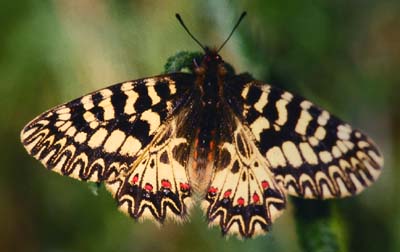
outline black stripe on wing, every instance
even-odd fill
[[[122,169],[127,169],[152,140],[159,127],[186,102],[194,83],[194,77],[189,74],[171,74],[124,82],[105,88],[51,109],[37,117],[25,126],[21,133],[21,140],[28,152],[43,163],[47,168],[61,174],[83,180],[100,181],[105,180],[111,176],[117,176]]]
[[[225,98],[234,110],[252,132],[261,153],[265,156],[276,179],[285,185],[289,194],[310,198],[324,198],[343,197],[356,194],[360,192],[376,180],[380,174],[383,163],[383,159],[376,146],[367,136],[331,114],[325,110],[319,108],[303,98],[264,83],[252,80],[243,75],[226,82],[226,88]]]

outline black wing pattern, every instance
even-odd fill
[[[108,188],[118,200],[122,209],[133,217],[150,217],[149,213],[154,216],[156,220],[163,221],[169,208],[174,215],[184,216],[186,212],[185,204],[189,204],[189,199],[185,200],[190,194],[190,188],[186,172],[181,165],[174,165],[168,169],[153,162],[167,163],[168,159],[173,161],[172,151],[174,146],[181,142],[185,142],[185,138],[175,138],[176,121],[170,119],[186,104],[189,99],[194,81],[193,75],[187,74],[170,74],[121,83],[100,90],[54,108],[40,115],[25,126],[21,133],[21,139],[27,151],[46,166],[50,170],[81,180],[99,182],[105,181]],[[161,147],[159,138],[165,134],[170,140]],[[174,175],[168,173],[173,169]]]
[[[255,144],[254,138],[249,129],[245,126],[241,122],[231,109],[224,109],[224,121],[230,126],[223,126],[221,135],[227,135],[220,144],[215,162],[215,168],[208,191],[202,205],[209,221],[210,225],[220,225],[223,234],[234,235],[247,238],[267,232],[275,219],[280,216],[286,204],[286,200],[285,189],[275,180],[274,175],[269,168],[269,164],[260,152]]]
[[[242,237],[249,237],[266,232],[274,220],[279,216],[286,205],[286,194],[309,198],[323,199],[345,197],[359,193],[378,178],[383,164],[383,159],[374,143],[364,134],[300,97],[258,81],[247,75],[238,75],[224,82],[223,93],[218,93],[215,103],[220,105],[215,113],[205,109],[201,99],[202,87],[211,83],[200,83],[193,74],[175,73],[121,83],[105,88],[49,110],[31,121],[21,132],[21,139],[27,151],[51,170],[83,181],[105,182],[107,188],[116,199],[121,210],[135,219],[147,218],[161,223],[166,219],[184,220],[192,203],[192,193],[196,192],[203,197],[202,205],[210,225],[220,225],[224,234],[235,234]],[[210,138],[207,149],[199,156],[196,147],[199,141],[198,134],[204,126],[210,136],[202,136],[202,142]],[[201,118],[213,121],[213,123],[198,123]],[[202,117],[203,113],[211,113],[212,118]]]
[[[184,134],[180,134],[182,126],[181,121],[187,114],[187,109],[182,108],[177,115],[168,120],[168,123],[161,126],[153,140],[146,149],[131,166],[132,168],[125,176],[121,176],[115,179],[109,179],[106,183],[107,188],[109,189],[117,200],[121,210],[136,219],[140,217],[163,223],[166,218],[173,219],[177,221],[185,220],[188,210],[192,205],[192,186],[188,177],[187,164],[190,152],[190,141]]]
[[[383,159],[374,143],[365,135],[326,111],[317,107],[307,100],[280,89],[258,81],[254,81],[243,75],[236,77],[227,84],[227,93],[230,98],[229,103],[252,133],[259,149],[268,162],[268,166],[275,177],[276,181],[283,183],[289,194],[306,198],[315,198],[324,199],[350,196],[359,193],[377,179],[383,165]]]

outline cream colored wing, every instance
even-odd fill
[[[54,108],[40,115],[25,126],[21,133],[21,140],[28,153],[40,161],[47,168],[60,174],[78,179],[99,182],[112,178],[117,177],[121,170],[126,169],[141,155],[153,138],[160,126],[187,100],[188,92],[193,84],[192,74],[171,74],[121,83],[100,90]]]
[[[230,97],[229,101],[232,108],[251,131],[256,141],[258,149],[267,160],[275,179],[283,183],[287,189],[289,194],[306,198],[318,198],[323,199],[344,197],[358,194],[370,185],[379,177],[383,164],[383,158],[373,141],[365,135],[326,111],[317,107],[310,102],[300,97],[261,82],[250,80],[243,75],[236,77],[227,84],[226,96]]]
[[[223,234],[234,235],[241,237],[250,237],[258,235],[268,231],[272,223],[282,212],[286,203],[286,196],[283,187],[275,179],[274,174],[270,171],[269,164],[260,152],[255,144],[252,133],[235,118],[233,124],[235,129],[230,140],[223,142],[219,148],[215,165],[215,171],[209,188],[202,206],[211,225],[220,225]]]
[[[168,124],[161,127],[145,152],[139,156],[129,169],[128,174],[122,174],[113,180],[109,179],[106,183],[107,188],[117,200],[120,209],[130,216],[136,219],[148,219],[157,221],[161,223],[166,219],[172,219],[180,221],[185,219],[188,209],[192,205],[191,192],[191,187],[187,176],[186,165],[190,151],[189,144],[186,138],[177,136],[177,118],[174,117]]]

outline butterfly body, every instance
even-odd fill
[[[193,65],[194,73],[196,77],[195,84],[198,94],[194,96],[199,97],[195,102],[199,110],[193,112],[198,115],[191,115],[196,121],[194,129],[195,134],[193,144],[193,160],[191,168],[193,171],[188,174],[192,174],[191,179],[193,183],[198,185],[198,191],[204,191],[209,184],[213,170],[213,164],[221,133],[220,125],[223,112],[223,106],[224,100],[222,99],[224,80],[226,72],[222,58],[218,54],[215,50],[210,50],[207,48],[204,55],[201,58],[201,63],[198,65],[195,58]]]

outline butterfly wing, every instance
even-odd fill
[[[189,74],[171,74],[121,83],[100,90],[54,108],[40,115],[25,126],[21,133],[21,139],[28,153],[43,163],[47,169],[81,180],[99,182],[105,181],[108,188],[117,199],[122,209],[127,212],[133,217],[138,218],[142,216],[149,217],[147,208],[157,220],[162,221],[166,216],[167,207],[176,215],[184,215],[189,200],[184,200],[190,193],[186,173],[182,165],[166,162],[174,157],[182,158],[185,152],[173,156],[174,147],[185,141],[176,137],[175,127],[177,121],[173,119],[190,99],[194,77]],[[172,138],[164,144],[160,138],[164,135]]]
[[[141,218],[145,218],[158,221],[162,223],[167,217],[179,221],[185,219],[188,209],[192,205],[191,192],[186,163],[189,157],[190,149],[190,141],[183,135],[179,133],[182,126],[181,120],[187,113],[187,109],[183,108],[180,112],[169,120],[166,124],[162,125],[147,149],[144,153],[139,156],[132,166],[133,167],[126,176],[121,176],[115,179],[106,181],[106,186],[112,193],[117,200],[121,210],[136,219]]]
[[[310,102],[300,97],[258,81],[254,81],[243,75],[232,79],[227,86],[227,93],[230,98],[229,102],[231,106],[246,124],[253,134],[260,151],[267,160],[277,181],[283,182],[289,194],[309,198],[330,198],[350,196],[359,193],[376,180],[380,174],[383,163],[383,159],[374,143],[365,135],[326,111],[317,107]]]
[[[220,225],[222,229],[222,234],[234,234],[243,237],[249,237],[261,234],[269,230],[270,225],[281,213],[286,203],[286,198],[284,190],[276,181],[265,158],[260,152],[255,144],[254,137],[248,128],[242,124],[229,108],[223,112],[225,125],[221,125],[221,136],[225,135],[218,149],[216,157],[214,174],[211,179],[211,183],[202,206],[211,225]]]

